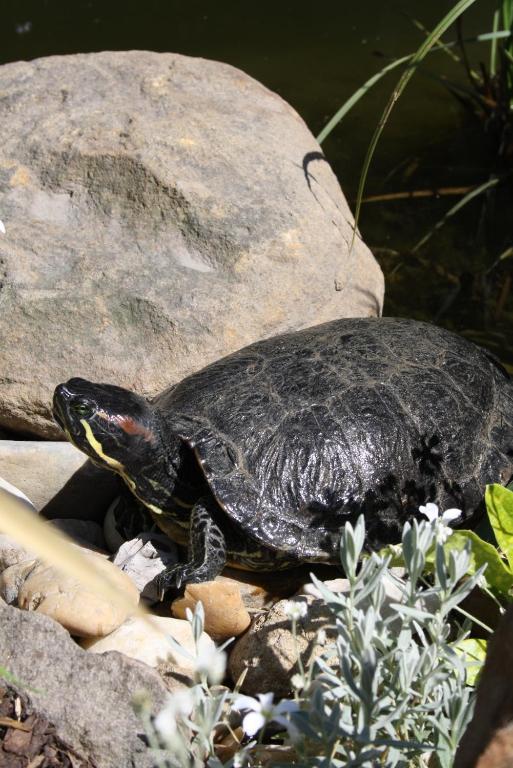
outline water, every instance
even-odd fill
[[[292,103],[315,134],[352,92],[390,59],[415,51],[423,37],[411,20],[417,18],[430,30],[454,3],[443,0],[413,0],[350,2],[329,0],[318,6],[298,0],[251,3],[232,0],[147,0],[143,3],[130,0],[4,0],[0,30],[0,62],[57,54],[135,48],[184,53],[228,62],[246,71]],[[387,285],[385,313],[433,320],[490,347],[506,364],[513,365],[513,293],[510,289],[512,259],[489,271],[497,256],[512,244],[511,191],[505,187],[487,201],[495,210],[492,218],[482,219],[484,197],[477,200],[438,231],[416,256],[411,249],[461,196],[433,195],[410,200],[368,203],[364,206],[360,225],[363,235],[385,270]],[[473,186],[486,180],[494,159],[483,139],[481,127],[439,81],[440,76],[461,84],[467,83],[463,68],[441,53],[431,55],[428,66],[415,75],[386,128],[368,182],[366,194],[377,195]],[[398,75],[393,73],[378,88],[370,92],[323,146],[349,200],[354,200],[362,160],[374,126]],[[494,0],[481,0],[466,15],[463,29],[465,38],[490,29]],[[472,62],[489,61],[488,45],[468,46]],[[445,39],[454,39],[454,30]]]

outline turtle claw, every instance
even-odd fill
[[[188,574],[188,569],[187,565],[178,565],[163,571],[156,577],[156,584],[159,600],[162,602],[167,591],[174,586],[177,590],[181,587]]]

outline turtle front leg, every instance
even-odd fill
[[[188,554],[188,562],[165,570],[158,575],[157,584],[161,601],[167,589],[174,585],[178,588],[185,583],[198,583],[213,580],[224,568],[226,561],[226,544],[224,534],[214,520],[215,502],[209,498],[200,500],[194,505],[191,515],[190,524]]]

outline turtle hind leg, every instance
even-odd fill
[[[216,508],[215,502],[211,499],[205,498],[198,501],[194,506],[191,514],[188,553],[188,562],[165,570],[158,576],[157,583],[161,599],[162,599],[167,589],[174,585],[179,589],[182,584],[191,583],[197,583],[212,580],[221,572],[226,563],[226,544],[224,534],[213,518]]]

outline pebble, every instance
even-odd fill
[[[250,616],[242,600],[239,586],[234,583],[218,580],[196,584],[188,584],[185,589],[184,596],[173,601],[171,608],[174,616],[181,619],[185,618],[187,607],[193,611],[197,603],[201,601],[205,615],[205,631],[216,640],[223,640],[241,635],[249,626],[251,622]]]
[[[195,657],[195,643],[189,622],[170,617],[148,616],[148,620],[138,617],[131,617],[106,637],[83,640],[81,644],[84,649],[94,653],[103,653],[107,651],[117,651],[159,670],[163,678],[171,674],[192,679],[194,674],[194,662],[174,649],[167,636],[170,636],[185,649],[188,654]],[[206,636],[208,642],[213,644],[212,640]]]
[[[235,684],[245,671],[246,675],[242,683],[241,690],[250,695],[266,692],[273,692],[277,696],[288,696],[291,691],[291,677],[297,671],[297,655],[299,651],[304,668],[324,650],[325,637],[321,642],[317,642],[317,634],[320,629],[326,630],[332,619],[332,615],[325,603],[310,596],[294,598],[294,602],[307,603],[307,615],[297,621],[297,645],[291,630],[291,623],[286,610],[288,601],[279,601],[265,614],[256,618],[246,633],[236,641],[229,658],[228,667],[231,678]]]
[[[38,562],[37,558],[28,559],[25,557],[24,559],[11,565],[3,570],[0,576],[0,595],[7,604],[11,605],[17,605],[20,590],[25,581],[36,566]]]
[[[54,567],[38,561],[21,585],[18,596],[18,606],[22,609],[39,612],[51,617],[63,626],[73,635],[80,637],[97,637],[109,634],[127,619],[128,609],[101,596],[85,587],[77,580],[64,574]],[[139,591],[128,576],[122,572],[100,554],[82,549],[82,554],[89,558],[96,569],[105,574],[130,601],[135,609],[139,600]],[[25,563],[12,567],[19,568],[22,573]]]

